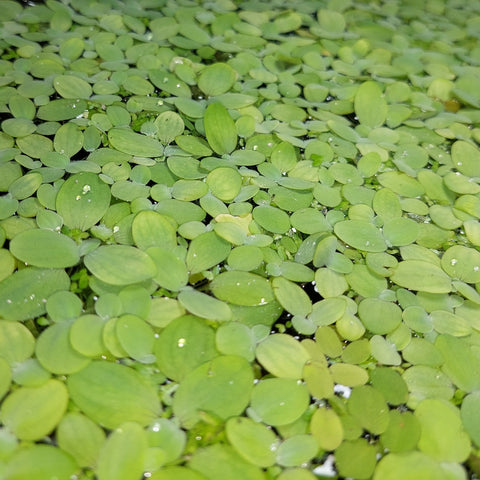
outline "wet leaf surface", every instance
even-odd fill
[[[96,2],[5,2],[0,11],[0,414],[0,476],[11,479],[183,480],[251,479],[310,480],[316,477],[389,480],[477,478],[477,467],[480,304],[480,168],[478,12],[473,2],[379,2],[298,2],[294,9],[285,2]]]

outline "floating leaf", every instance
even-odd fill
[[[255,357],[255,345],[256,339],[252,330],[242,323],[233,321],[223,324],[217,329],[215,338],[216,344],[216,348],[222,353],[226,355],[236,355],[244,357],[249,361],[252,361]]]
[[[314,413],[311,419],[310,426],[312,434],[320,448],[329,451],[335,450],[342,442],[344,437],[344,431],[341,420],[334,410],[323,407],[319,407]]]
[[[160,413],[160,403],[154,385],[147,384],[140,374],[131,368],[118,364],[102,361],[94,361],[86,367],[68,378],[67,385],[70,397],[75,404],[89,417],[96,422],[110,429],[116,428],[125,422],[133,421],[143,425],[149,424]]]
[[[463,427],[470,437],[474,444],[478,446],[480,443],[480,425],[478,413],[478,409],[480,404],[480,392],[475,392],[466,396],[463,400],[460,411]]]
[[[89,358],[82,355],[73,348],[70,341],[70,328],[71,324],[68,320],[48,326],[40,335],[36,343],[36,356],[43,367],[49,371],[56,374],[67,374],[76,372],[80,370],[90,362]]]
[[[359,250],[370,252],[381,252],[385,251],[387,247],[380,231],[371,223],[361,220],[346,220],[335,224],[334,229],[335,234],[344,242]]]
[[[16,451],[9,460],[6,469],[6,474],[9,478],[17,480],[24,478],[28,478],[32,480],[43,480],[47,478],[55,477],[59,480],[69,480],[78,470],[78,466],[70,455],[52,445],[40,444],[34,444],[16,450]]]
[[[126,314],[118,318],[115,326],[116,334],[120,344],[125,350],[131,358],[144,363],[153,363],[155,358],[152,352],[155,338],[153,329],[142,319],[136,315]]]
[[[265,468],[271,466],[275,463],[275,451],[278,441],[276,436],[273,431],[267,428],[266,426],[244,417],[233,417],[227,421],[225,430],[228,439],[230,443],[234,448],[244,459],[253,464]]]
[[[402,287],[423,292],[434,293],[447,293],[451,291],[451,281],[449,276],[437,266],[429,262],[421,260],[405,260],[398,264],[390,278],[393,282]],[[418,272],[422,272],[422,276],[418,276]]]
[[[253,219],[262,227],[266,230],[275,233],[286,233],[290,227],[290,223],[288,215],[283,211],[275,207],[267,205],[255,207],[253,211]]]
[[[178,299],[182,306],[191,313],[197,316],[211,320],[218,321],[225,321],[230,320],[232,316],[232,312],[227,304],[216,299],[215,298],[188,287],[183,289],[178,295]]]
[[[480,252],[472,248],[460,245],[455,245],[446,250],[443,255],[441,264],[444,271],[453,278],[458,279],[467,283],[476,283],[480,281]]]
[[[216,102],[209,105],[206,110],[204,116],[205,132],[207,140],[210,146],[217,154],[221,155],[230,153],[235,149],[237,142],[237,136],[235,124],[227,110],[222,104]]]
[[[160,247],[166,250],[172,250],[176,245],[176,235],[175,228],[170,218],[151,210],[143,210],[137,213],[132,223],[132,236],[136,245],[141,249],[145,250],[150,247]]]
[[[162,247],[149,247],[146,252],[153,260],[157,268],[157,273],[153,279],[158,285],[169,290],[178,291],[188,283],[188,272],[184,261],[178,258],[172,251]]]
[[[113,285],[125,285],[137,283],[151,278],[155,276],[157,272],[157,268],[151,257],[142,251],[134,247],[126,245],[107,245],[102,246],[85,256],[84,261],[87,268],[97,277],[104,282]]]
[[[106,212],[110,204],[110,190],[106,184],[100,180],[98,176],[92,173],[82,172],[68,178],[61,187],[56,198],[56,204],[57,212],[62,218],[65,225],[72,229],[88,230],[100,220]]]
[[[369,127],[373,128],[381,126],[385,122],[387,111],[387,106],[379,84],[373,81],[367,81],[360,85],[355,96],[355,112],[359,119],[360,123]]]
[[[278,377],[299,379],[302,378],[302,374],[305,363],[311,358],[309,354],[302,344],[289,335],[283,334],[275,334],[268,337],[257,345],[255,354],[260,364],[269,372]]]
[[[358,479],[366,479],[370,478],[375,468],[376,460],[376,450],[374,446],[369,444],[367,440],[363,439],[359,439],[351,441],[345,441],[335,450],[335,457],[336,465],[340,474],[343,477],[352,477]]]
[[[452,160],[459,172],[469,177],[480,177],[480,170],[478,166],[480,161],[480,151],[472,144],[463,140],[459,140],[452,144],[451,150]]]
[[[269,425],[276,426],[285,425],[293,422],[299,418],[305,411],[309,402],[309,396],[307,388],[302,383],[298,383],[295,379],[285,378],[269,378],[261,381],[254,387],[251,400],[251,409],[256,418]]]
[[[122,424],[110,434],[100,451],[97,462],[96,473],[99,480],[134,480],[138,478],[143,474],[144,468],[144,461],[147,449],[147,441],[145,432],[138,423],[130,422]]]
[[[196,451],[190,460],[189,465],[193,470],[202,474],[202,479],[207,478],[210,480],[221,480],[228,478],[231,480],[243,480],[247,478],[250,480],[264,480],[264,473],[260,468],[250,463],[237,454],[233,448],[228,445],[218,443]],[[184,480],[201,480],[196,477],[189,478]]]
[[[208,361],[217,356],[217,352],[215,348],[215,334],[212,328],[200,319],[190,315],[185,315],[172,320],[159,335],[155,343],[154,351],[157,359],[157,363],[160,369],[168,378],[179,381],[183,379],[186,374],[190,372],[203,363]]]
[[[51,379],[42,385],[37,387],[22,387],[14,391],[4,399],[2,406],[0,417],[3,424],[7,426],[19,439],[32,441],[41,439],[55,428],[65,412],[67,405],[68,397],[67,390],[61,381]]]
[[[69,277],[64,270],[41,269],[29,267],[18,271],[0,282],[0,313],[4,319],[21,321],[37,317],[45,313],[46,309],[45,304],[48,297],[55,292],[69,289],[70,283]]]
[[[214,295],[219,299],[237,305],[252,306],[259,305],[263,305],[273,301],[274,297],[272,288],[268,280],[258,275],[248,272],[227,271],[220,274],[211,282],[211,289]]]
[[[421,402],[415,410],[415,415],[419,421],[421,426],[421,433],[418,445],[419,450],[439,461],[446,462],[464,462],[470,453],[470,439],[463,429],[461,422],[459,410],[450,403],[444,400],[436,399],[426,399]],[[437,420],[441,418],[441,423]]]
[[[277,277],[272,280],[272,287],[278,301],[282,306],[282,307],[293,315],[306,316],[312,311],[312,305],[310,299],[303,289],[294,283],[282,277]]]
[[[295,435],[284,440],[277,449],[276,459],[278,464],[287,467],[301,466],[312,460],[317,454],[319,447],[317,443],[311,435],[304,434],[302,435]]]
[[[64,235],[48,230],[32,229],[25,231],[14,237],[10,243],[10,250],[13,255],[20,260],[35,267],[54,268],[63,268],[75,265],[80,259],[78,247],[72,239]]]
[[[92,93],[92,87],[83,79],[73,75],[62,75],[54,78],[53,82],[53,86],[59,95],[64,98],[69,99],[78,99],[82,98],[85,99],[90,97]]]
[[[348,401],[348,410],[360,424],[367,430],[375,434],[381,434],[387,429],[389,421],[388,407],[384,397],[379,390],[367,385],[354,388]]]
[[[148,136],[136,133],[131,130],[122,128],[113,128],[108,131],[108,138],[113,148],[123,153],[143,157],[159,157],[163,155],[163,145],[157,140]]]
[[[99,452],[105,440],[105,432],[94,422],[80,413],[76,412],[69,412],[61,420],[56,430],[56,437],[58,444],[62,450],[70,454],[80,467],[93,467],[96,463]]]
[[[234,69],[227,64],[220,62],[209,65],[202,70],[198,80],[198,87],[208,96],[214,96],[222,94],[231,89],[236,79],[237,75]]]
[[[23,324],[15,323],[5,320],[0,320],[0,357],[6,360],[10,364],[20,363],[27,359],[33,354],[34,350],[35,340],[32,334]]]
[[[429,456],[417,451],[402,453],[392,453],[385,456],[381,459],[376,469],[373,478],[375,480],[415,480],[419,478],[423,480],[431,480],[446,479],[447,477],[443,472],[439,464]]]
[[[230,202],[239,194],[242,183],[242,177],[237,171],[231,168],[223,167],[215,169],[209,173],[206,179],[206,182],[212,194],[219,199],[225,202]]]
[[[167,144],[171,143],[175,138],[183,133],[185,126],[183,121],[181,117],[176,113],[171,111],[161,113],[155,120],[154,123],[157,129],[157,135],[159,139],[162,143]]]
[[[214,232],[207,232],[194,238],[191,242],[188,249],[186,260],[187,267],[191,274],[197,273],[206,270],[223,261],[228,255],[231,249],[231,245]]]
[[[435,347],[439,350],[443,357],[444,361],[442,369],[451,380],[461,389],[467,392],[471,392],[477,390],[480,386],[480,368],[472,351],[468,348],[463,340],[449,335],[439,335],[435,342]],[[465,365],[469,365],[469,368],[465,368]]]
[[[402,311],[396,304],[375,298],[368,298],[360,301],[358,314],[363,323],[368,330],[375,334],[386,334],[391,332],[401,323],[402,317]]]
[[[222,419],[226,419],[233,416],[238,416],[246,407],[249,403],[253,385],[253,372],[250,365],[244,358],[235,356],[220,356],[201,365],[186,375],[176,391],[173,403],[173,412],[186,428],[191,428],[200,420],[202,411],[206,411]]]
[[[420,437],[421,431],[421,426],[419,422],[412,412],[400,412],[396,410],[391,410],[389,413],[389,423],[387,429],[382,433],[380,437],[382,445],[390,451],[396,453],[414,450]]]

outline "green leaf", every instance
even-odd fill
[[[163,418],[159,418],[149,426],[146,432],[147,434],[148,446],[161,449],[165,463],[170,463],[180,458],[184,450],[187,438],[185,431],[180,428],[174,421]]]
[[[206,182],[212,194],[219,199],[225,202],[230,202],[239,194],[242,184],[242,176],[234,169],[226,167],[221,167],[213,170],[209,173],[206,179]]]
[[[83,231],[87,230],[97,223],[105,214],[110,204],[111,195],[108,185],[101,181],[98,176],[92,173],[82,172],[69,177],[63,184],[58,192],[56,199],[56,206],[57,212],[62,218],[65,225],[72,229],[79,229]]]
[[[152,352],[155,338],[153,329],[141,318],[135,315],[127,314],[119,317],[116,322],[115,329],[118,340],[121,346],[128,354],[128,356],[141,363],[153,363],[155,358]]]
[[[217,154],[221,155],[230,153],[235,149],[237,142],[237,134],[235,124],[227,110],[222,104],[216,102],[209,105],[205,111],[204,120],[205,132],[207,140],[210,146]]]
[[[56,439],[60,448],[71,455],[80,467],[95,467],[99,452],[105,441],[106,436],[103,430],[94,422],[82,414],[77,412],[68,412],[61,420],[56,430]]]
[[[54,147],[55,151],[68,157],[72,157],[82,149],[84,141],[84,135],[77,125],[70,123],[63,124],[56,132],[54,139]]]
[[[258,344],[255,352],[258,362],[268,371],[272,374],[278,377],[298,379],[302,378],[303,374],[303,369],[306,363],[310,358],[308,351],[304,348],[300,342],[289,335],[283,334],[272,334]]]
[[[451,277],[467,283],[476,283],[480,281],[480,252],[472,248],[460,245],[454,245],[446,250],[442,257],[441,264],[444,271]]]
[[[256,384],[252,392],[250,408],[253,418],[257,418],[268,425],[275,426],[287,425],[298,419],[307,409],[309,402],[309,394],[306,386],[294,379],[288,378],[267,378]]]
[[[276,298],[283,308],[293,315],[306,316],[312,311],[312,306],[311,301],[306,292],[296,284],[282,277],[277,277],[272,280],[272,287]]]
[[[453,164],[458,171],[468,177],[476,177],[480,176],[480,170],[479,166],[480,158],[480,151],[473,144],[463,140],[459,140],[454,142],[451,148],[451,153]]]
[[[178,298],[183,307],[191,313],[197,316],[211,320],[218,321],[227,321],[231,319],[232,313],[229,307],[226,303],[220,301],[213,297],[193,289],[190,287],[186,287],[179,293]]]
[[[15,323],[5,320],[0,320],[0,357],[5,359],[10,364],[20,363],[29,358],[34,353],[35,340],[32,334],[23,324]]]
[[[354,388],[348,400],[348,409],[350,413],[359,423],[364,428],[374,434],[381,434],[387,429],[389,421],[388,406],[382,393],[371,386],[365,385]]]
[[[176,391],[173,403],[173,412],[186,428],[192,428],[201,418],[201,412],[205,411],[223,420],[233,416],[239,416],[249,403],[253,385],[253,372],[251,366],[244,358],[235,356],[220,356],[201,365],[186,375]]]
[[[378,464],[373,477],[374,480],[416,480],[421,477],[424,480],[447,480],[447,475],[445,475],[440,466],[436,461],[429,456],[417,451],[401,453],[391,453],[383,457]]]
[[[54,78],[53,82],[53,86],[59,95],[64,98],[69,99],[86,99],[90,97],[92,93],[92,88],[89,83],[82,79],[76,76],[72,75],[61,75]],[[83,113],[80,110],[79,113]]]
[[[460,409],[460,413],[463,427],[470,437],[473,442],[477,447],[480,443],[480,419],[478,415],[478,409],[480,405],[480,392],[473,392],[464,398]]]
[[[209,65],[202,70],[198,80],[198,87],[208,96],[214,96],[222,94],[230,90],[236,80],[237,74],[234,69],[227,64],[220,62]]]
[[[435,293],[447,293],[451,291],[451,279],[446,273],[437,266],[429,262],[421,260],[405,260],[398,264],[390,278],[393,282],[402,287],[422,292]],[[418,276],[418,272],[422,272],[422,276]]]
[[[163,154],[163,146],[159,141],[155,139],[142,134],[139,134],[129,129],[123,128],[113,128],[108,131],[108,138],[112,147],[121,152],[141,157],[161,157]]]
[[[145,250],[150,247],[161,247],[166,250],[172,250],[176,245],[176,233],[174,225],[169,217],[160,214],[152,210],[143,210],[137,213],[132,223],[132,236],[136,245],[141,249]]]
[[[155,344],[154,351],[157,358],[157,363],[161,371],[168,377],[179,382],[187,374],[203,363],[214,358],[217,354],[215,347],[215,332],[200,319],[189,315],[185,315],[171,321],[159,335]]]
[[[8,395],[3,402],[0,416],[2,423],[8,427],[19,439],[32,441],[39,440],[52,432],[66,411],[68,399],[68,394],[64,384],[58,380],[50,379],[42,385],[38,387],[21,387]]]
[[[261,227],[270,232],[284,234],[290,229],[290,221],[288,215],[284,211],[269,205],[264,205],[253,208],[253,218]]]
[[[180,466],[169,466],[161,469],[153,473],[151,477],[150,476],[151,480],[206,480],[206,477],[186,467]]]
[[[335,460],[338,471],[342,477],[350,477],[361,480],[370,478],[374,471],[376,463],[376,449],[374,445],[370,445],[366,439],[358,439],[351,441],[344,441],[335,451]]]
[[[136,480],[142,476],[144,469],[144,461],[147,449],[147,441],[145,432],[138,423],[130,422],[122,424],[110,434],[99,453],[96,470],[96,473],[99,480]]]
[[[426,398],[439,398],[448,400],[452,398],[454,393],[454,389],[448,376],[443,373],[439,370],[431,367],[420,365],[409,367],[402,375],[410,393],[407,404],[412,408],[416,407],[420,401]]]
[[[302,435],[295,435],[284,440],[278,448],[276,458],[278,464],[287,467],[291,467],[305,465],[316,456],[319,449],[318,444],[311,435],[304,434]]]
[[[366,81],[360,85],[355,96],[354,104],[355,112],[358,117],[361,124],[373,128],[381,126],[385,121],[387,113],[387,105],[380,87],[378,83],[373,81]]]
[[[274,300],[273,291],[270,282],[261,276],[249,272],[231,271],[227,271],[220,274],[211,282],[210,286],[213,293],[218,299],[237,305],[251,306],[264,305]]]
[[[231,245],[213,232],[206,232],[206,233],[199,235],[192,240],[189,246],[186,259],[186,265],[191,274],[199,273],[212,267],[223,261],[228,255],[231,249]]]
[[[123,365],[102,361],[94,361],[77,373],[71,374],[66,382],[71,400],[90,418],[106,428],[113,429],[118,427],[125,422],[136,422],[143,426],[148,424],[160,414],[160,405],[155,386],[146,383],[141,374],[130,368]]]
[[[396,453],[414,450],[420,437],[421,431],[421,426],[419,422],[412,412],[400,412],[396,410],[391,410],[389,413],[389,423],[387,429],[381,434],[380,438],[382,445],[390,451]]]
[[[464,462],[469,455],[471,446],[469,437],[464,430],[461,422],[459,410],[448,401],[437,399],[425,399],[417,407],[414,413],[421,425],[421,433],[418,445],[419,450],[439,461],[444,462]]]
[[[271,466],[275,463],[275,451],[277,447],[278,439],[272,430],[263,425],[245,417],[233,417],[226,422],[225,431],[228,440],[238,454],[251,464],[265,468]]]
[[[265,480],[265,474],[260,468],[248,462],[238,455],[232,447],[218,443],[198,450],[194,453],[188,464],[191,469],[202,474],[202,479],[207,478],[210,480],[223,480],[228,478],[230,480]],[[201,480],[196,477],[189,478],[184,480]]]
[[[51,325],[41,332],[36,343],[35,353],[38,360],[45,369],[56,374],[67,374],[79,371],[89,363],[90,359],[79,353],[72,347],[70,339],[70,332],[71,322],[66,321]]]
[[[144,252],[132,246],[124,245],[103,245],[85,256],[84,262],[89,271],[100,280],[111,285],[126,285],[138,283],[153,278],[157,273],[157,268],[151,257]]]
[[[37,317],[45,313],[46,309],[45,305],[48,297],[55,292],[69,289],[70,283],[70,279],[64,270],[44,269],[29,267],[18,271],[0,282],[0,313],[6,320],[16,320],[21,321]]]
[[[342,442],[344,437],[344,430],[340,419],[336,412],[332,409],[328,409],[324,407],[319,407],[314,413],[311,419],[310,424],[311,431],[320,448],[329,451],[335,450]]]
[[[177,136],[181,135],[184,131],[185,126],[183,121],[181,117],[176,113],[171,111],[167,111],[162,113],[155,119],[154,123],[157,129],[157,135],[160,141],[164,144],[168,144],[172,142]]]
[[[477,391],[480,387],[480,367],[473,352],[463,340],[449,335],[439,335],[435,342],[435,347],[439,350],[443,357],[444,361],[442,369],[447,376],[462,390],[468,392]],[[467,364],[470,368],[464,368]]]
[[[56,478],[59,480],[70,480],[73,475],[78,471],[78,466],[70,455],[51,445],[41,444],[36,444],[23,447],[17,450],[9,460],[6,469],[6,474],[10,480],[21,480],[27,478],[31,480],[42,480]]]
[[[157,273],[153,280],[160,286],[172,291],[178,291],[188,283],[188,272],[184,261],[178,258],[175,253],[162,247],[151,247],[146,250],[146,252],[153,260],[157,268]]]
[[[360,301],[358,315],[365,327],[371,332],[375,334],[386,334],[392,332],[402,322],[402,311],[396,304],[375,298],[368,298]]]
[[[13,238],[10,243],[10,251],[16,258],[28,264],[36,267],[53,268],[65,268],[77,264],[80,258],[78,246],[71,238],[61,234],[50,230],[31,229],[20,233]]]
[[[359,250],[369,252],[381,252],[385,251],[387,247],[380,231],[371,223],[361,220],[347,220],[336,223],[334,227],[334,232],[342,241]]]

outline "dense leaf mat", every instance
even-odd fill
[[[480,471],[480,3],[461,0],[319,1],[66,0],[32,4],[3,0],[0,5],[0,193],[0,478],[7,480],[243,480],[339,478],[386,480],[458,480],[475,477]]]

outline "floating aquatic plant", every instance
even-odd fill
[[[317,478],[392,480],[461,480],[479,475],[480,421],[480,147],[479,5],[455,0],[420,2],[315,1],[285,2],[158,0],[122,1],[47,0],[43,3],[2,1],[0,13],[0,477],[9,480],[83,479],[114,480],[311,480]]]

